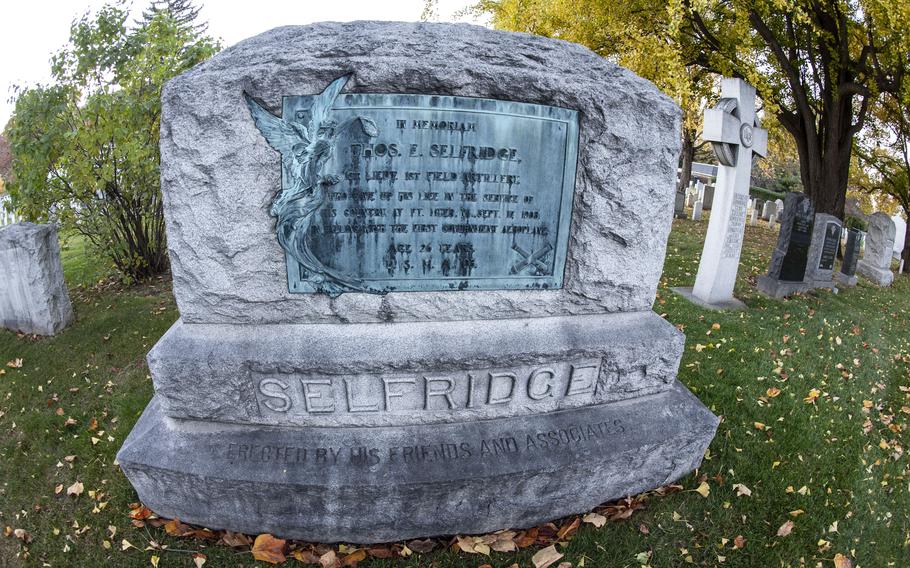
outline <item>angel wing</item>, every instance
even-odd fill
[[[311,109],[311,115],[310,123],[312,128],[318,128],[320,123],[326,119],[329,111],[334,103],[336,98],[347,82],[350,78],[350,75],[345,75],[335,80],[327,86],[323,92],[314,97]]]
[[[284,162],[294,159],[294,146],[301,144],[309,144],[310,140],[308,130],[301,124],[291,125],[268,111],[244,91],[243,95],[246,101],[255,124],[270,146],[281,153]]]

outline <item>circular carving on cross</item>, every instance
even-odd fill
[[[740,138],[743,146],[747,148],[751,147],[753,143],[753,128],[751,125],[743,123],[741,127],[740,132]]]
[[[737,145],[720,142],[712,142],[712,147],[716,157],[721,164],[727,166],[735,166],[737,160],[738,150]],[[739,119],[738,101],[734,98],[722,98],[715,108],[732,115]]]

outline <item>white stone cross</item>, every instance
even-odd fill
[[[755,112],[755,88],[740,79],[724,78],[721,85],[721,100],[716,107],[705,111],[703,140],[711,142],[720,164],[715,185],[716,191],[705,244],[692,294],[703,303],[724,308],[737,301],[732,297],[740,257],[748,203],[753,153],[763,158],[767,152],[767,130],[761,128]]]

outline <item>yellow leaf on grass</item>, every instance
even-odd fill
[[[771,387],[766,390],[766,395],[771,398],[778,397],[781,392],[779,388],[775,387]]]
[[[703,497],[707,498],[710,493],[710,487],[707,482],[703,482],[694,490],[698,493]]]
[[[206,563],[207,559],[206,555],[199,553],[193,553],[193,561],[196,568],[201,568]]]
[[[852,568],[853,565],[851,560],[847,557],[840,553],[837,553],[834,558],[834,564],[835,568]]]
[[[137,548],[131,543],[125,539],[123,539],[121,543],[121,550],[124,551],[128,550],[130,548]]]
[[[551,545],[543,549],[542,549],[532,556],[532,562],[535,568],[547,568],[563,557],[563,555],[557,551],[555,545]]]
[[[777,536],[785,537],[789,535],[792,531],[795,525],[794,521],[788,520],[779,528],[777,532]]]
[[[759,430],[764,430],[766,429],[766,425],[764,423],[760,422],[754,422],[754,427]]]
[[[252,549],[253,556],[257,560],[273,564],[278,564],[283,563],[286,559],[284,554],[285,540],[274,538],[271,534],[260,534],[255,540]]]
[[[598,528],[604,526],[607,520],[605,516],[592,512],[591,512],[583,516],[582,521],[585,523],[591,524]]]
[[[84,486],[81,482],[77,481],[73,484],[67,488],[67,495],[72,496],[78,496],[82,494],[84,490]]]
[[[821,393],[818,389],[813,388],[809,391],[808,395],[803,400],[808,403],[813,403],[817,400]]]
[[[150,563],[156,568],[157,568],[160,560],[160,557],[156,555],[152,555],[150,559]]]

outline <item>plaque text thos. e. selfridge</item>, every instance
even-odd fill
[[[281,120],[290,138],[300,138],[283,151],[282,190],[273,205],[273,215],[279,218],[279,239],[287,253],[288,280],[290,292],[311,293],[418,291],[485,289],[561,288],[562,284],[575,179],[578,132],[578,112],[558,107],[465,97],[391,94],[337,94],[345,80],[336,81],[321,95],[285,96],[281,119],[250,105],[262,133],[269,138],[264,122]],[[304,214],[285,215],[302,234],[292,235],[282,228],[280,207],[295,208]]]

